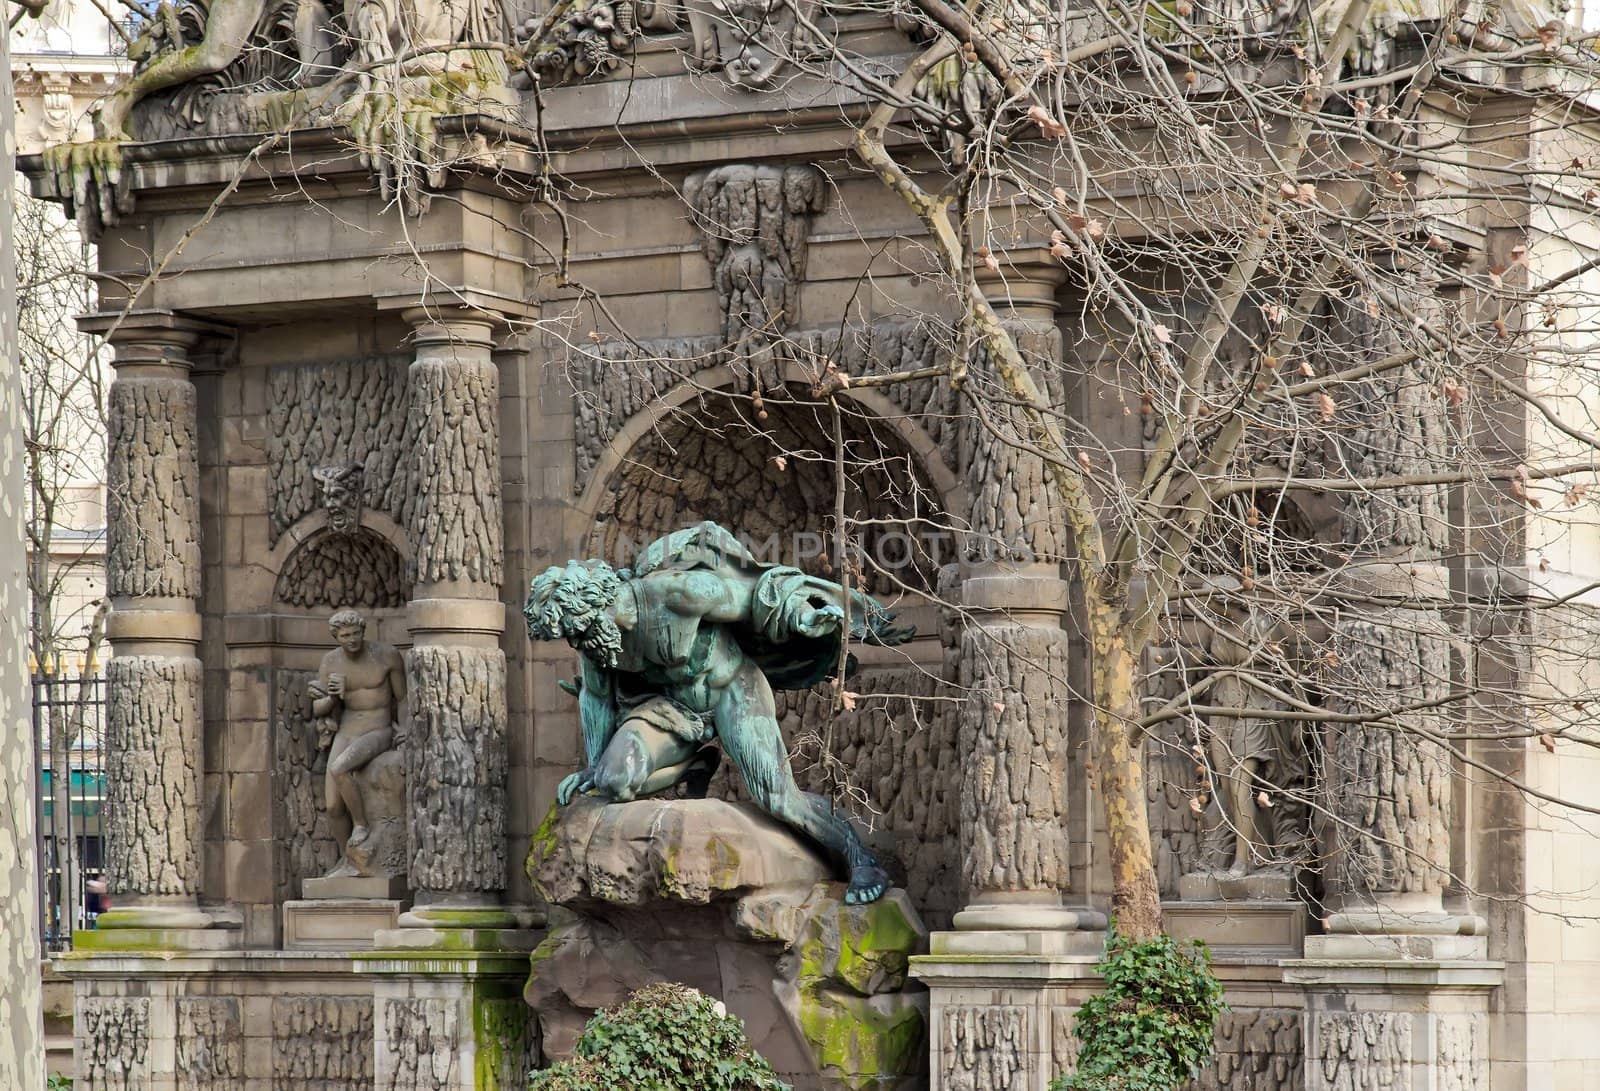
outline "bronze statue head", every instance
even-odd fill
[[[615,666],[621,651],[621,631],[608,611],[622,589],[624,579],[608,564],[600,560],[581,561],[573,560],[562,566],[552,566],[532,581],[530,593],[523,611],[531,638],[541,640],[565,639],[574,647],[608,668]]]

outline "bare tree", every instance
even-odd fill
[[[93,341],[75,331],[74,318],[93,310],[90,282],[85,274],[91,263],[90,247],[53,204],[19,195],[13,217],[13,248],[18,279],[17,301],[27,487],[25,530],[28,543],[29,649],[44,697],[41,712],[50,754],[53,856],[59,870],[56,903],[68,930],[81,903],[77,847],[71,823],[72,750],[85,731],[107,610],[99,552],[103,530],[101,486],[105,454],[104,364]],[[68,677],[68,660],[76,660],[76,679]]]

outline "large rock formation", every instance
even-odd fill
[[[619,1003],[635,989],[662,979],[686,983],[720,999],[744,1021],[752,1043],[796,1089],[911,1087],[925,1056],[925,994],[906,981],[907,959],[925,947],[926,932],[904,891],[897,888],[868,906],[845,905],[843,883],[830,881],[831,870],[809,845],[753,807],[716,800],[650,800],[608,805],[587,796],[552,812],[535,836],[528,860],[529,877],[549,903],[569,911],[553,913],[553,930],[534,954],[526,995],[540,1022],[547,1059],[566,1056],[594,1010]]]

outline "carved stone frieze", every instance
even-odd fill
[[[1386,1091],[1410,1085],[1408,1074],[1413,1060],[1412,1041],[1412,1014],[1403,1012],[1366,1011],[1345,1013],[1318,1013],[1312,1039],[1314,1053],[1307,1060],[1306,1091]]]
[[[201,726],[200,715],[202,668],[197,658],[118,654],[107,663],[106,811],[105,818],[110,889],[113,894],[198,895],[200,887]]]
[[[822,210],[827,193],[825,176],[814,167],[731,164],[691,175],[685,182],[684,195],[703,234],[705,254],[713,269],[712,282],[718,294],[720,327],[725,342],[745,354],[754,353],[781,332],[798,324],[800,287],[805,278],[808,238],[813,216]]]
[[[175,1048],[177,1091],[231,1091],[242,1083],[244,1076],[244,1040],[241,1029],[239,1000],[234,997],[181,997],[176,1002],[176,1037]]]
[[[87,1091],[143,1091],[150,1087],[149,1055],[150,1035],[150,999],[143,997],[79,997],[75,1003],[74,1047],[77,1074],[75,1085]]]
[[[1458,1014],[1442,1014],[1434,1017],[1436,1087],[1441,1091],[1485,1091],[1489,1083],[1488,1030],[1486,1016],[1471,1013]]]
[[[1216,1032],[1216,1054],[1191,1085],[1192,1091],[1301,1091],[1303,1085],[1302,1012],[1292,1008],[1237,1008],[1223,1014],[1218,1021]]]
[[[186,379],[155,377],[122,377],[112,383],[108,397],[107,500],[107,588],[116,597],[197,598],[200,592],[200,559],[195,387]]]
[[[315,471],[330,465],[361,463],[360,506],[384,512],[403,525],[410,497],[412,464],[407,454],[408,357],[376,356],[304,365],[273,367],[268,374],[268,418],[269,540],[274,544],[287,528],[325,503]]]
[[[374,1027],[372,998],[364,996],[280,996],[272,999],[272,1075],[274,1091],[366,1091],[373,1087]]]
[[[420,645],[409,653],[411,725],[407,738],[407,811],[411,823],[409,875],[416,889],[451,891],[500,891],[506,886],[506,661],[503,651],[448,645]]]
[[[998,1005],[994,1006],[956,1006],[945,1009],[942,1020],[940,1056],[934,1060],[941,1070],[941,1087],[981,1091],[1008,1091],[1021,1085],[1029,1059],[1029,1011],[1024,1007]]]
[[[387,1071],[378,1072],[378,1091],[454,1091],[460,1078],[455,1069],[462,1056],[460,1048],[461,1030],[457,1004],[445,999],[383,998],[381,1004],[381,1025],[378,1031],[386,1037]]]
[[[534,1012],[521,996],[498,999],[481,999],[477,1002],[478,1024],[476,1029],[479,1056],[489,1058],[482,1071],[481,1091],[524,1091],[541,1058],[537,1019]]]

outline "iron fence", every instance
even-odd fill
[[[108,904],[104,894],[102,741],[105,723],[105,678],[97,672],[36,672],[33,676],[32,721],[38,772],[35,793],[41,932],[48,952],[70,949],[73,928],[91,928],[99,911]]]

